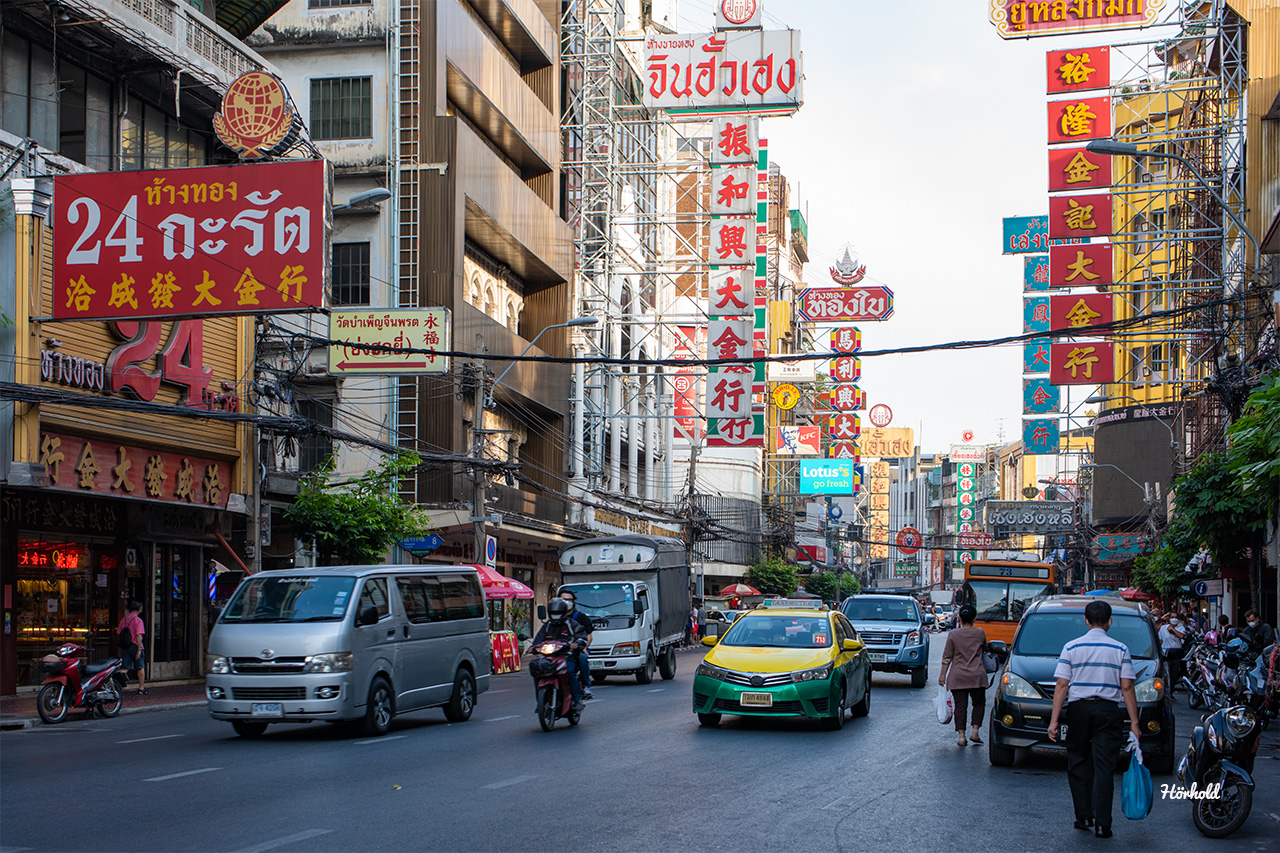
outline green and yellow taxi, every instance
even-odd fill
[[[871,694],[871,664],[857,633],[844,615],[815,601],[799,599],[766,599],[758,608],[744,613],[719,637],[705,637],[702,642],[711,647],[698,667],[693,686],[693,709],[703,726],[717,726],[723,714],[821,719],[829,729],[841,729],[849,711],[859,717],[869,713]]]

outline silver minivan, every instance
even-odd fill
[[[209,712],[214,719],[230,721],[240,736],[260,736],[270,723],[356,720],[367,735],[384,735],[394,715],[439,706],[451,722],[463,722],[471,716],[478,694],[488,689],[491,675],[491,647],[481,582],[474,567],[424,566],[330,567],[260,572],[243,580],[217,620],[210,637],[206,685]]]

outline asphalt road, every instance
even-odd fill
[[[642,686],[623,678],[598,686],[579,727],[542,732],[534,718],[532,680],[524,673],[497,677],[469,723],[449,725],[438,710],[398,718],[387,737],[366,740],[325,724],[272,727],[261,740],[243,740],[200,708],[129,714],[113,720],[81,720],[0,734],[0,777],[3,787],[0,851],[329,851],[376,850],[719,851],[1152,850],[1274,851],[1280,834],[1280,752],[1274,732],[1265,737],[1253,814],[1243,829],[1224,842],[1205,839],[1194,830],[1187,801],[1160,800],[1158,775],[1154,812],[1143,822],[1126,821],[1116,806],[1115,839],[1103,841],[1072,829],[1064,759],[1056,754],[1026,756],[1009,770],[989,766],[985,746],[956,747],[952,730],[935,721],[931,704],[941,646],[934,638],[930,687],[912,690],[905,675],[876,675],[870,717],[850,720],[839,733],[800,721],[764,721],[730,717],[717,729],[700,728],[690,708],[690,687],[699,651],[681,653],[678,678]],[[1198,717],[1180,705],[1179,742]]]

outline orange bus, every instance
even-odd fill
[[[1057,593],[1055,582],[1055,567],[1053,563],[998,560],[977,560],[965,563],[964,580],[958,603],[974,605],[976,612],[975,626],[983,628],[989,641],[1001,641],[1011,644],[1023,613],[1035,599]]]

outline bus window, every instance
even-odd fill
[[[1011,603],[1009,617],[1011,621],[1020,621],[1027,608],[1038,598],[1054,594],[1054,588],[1050,585],[1034,582],[1011,582],[1010,587],[1010,599]]]
[[[972,604],[976,611],[976,619],[982,621],[1006,621],[1008,617],[1008,583],[1004,581],[987,581],[975,580],[965,584],[965,595],[966,603]]]

